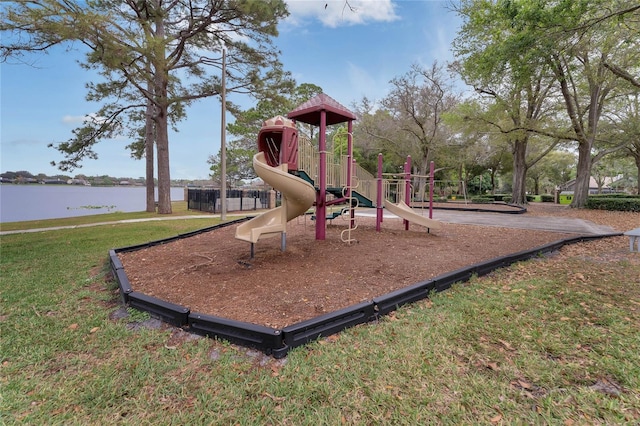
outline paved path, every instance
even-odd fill
[[[39,232],[67,229],[72,229],[99,226],[118,224],[134,223],[151,221],[170,220],[193,219],[214,218],[220,215],[199,215],[173,216],[152,218],[130,219],[106,222],[102,222],[76,225],[41,228],[7,231],[1,231],[0,235],[4,235]]]
[[[619,232],[609,226],[598,225],[586,220],[562,217],[544,216],[531,216],[526,214],[515,214],[472,212],[433,209],[433,219],[448,223],[490,226],[523,229],[532,229],[548,231],[580,234],[583,235],[601,235],[606,234],[617,233]],[[370,211],[359,210],[356,214],[360,216],[375,217],[375,209]],[[384,210],[384,217],[396,218],[398,217]],[[428,216],[426,209],[423,215]]]
[[[434,219],[449,223],[502,227],[509,228],[528,229],[579,234],[584,235],[598,235],[618,233],[613,227],[598,225],[586,220],[562,217],[544,216],[531,216],[526,214],[511,214],[457,211],[435,209],[433,215]],[[69,226],[10,231],[1,231],[0,235],[39,232],[63,229],[71,229],[98,226],[164,220],[198,219],[219,217],[219,215],[191,215],[187,216],[176,216],[140,219],[134,219]],[[360,209],[356,212],[356,216],[369,217],[376,217],[376,209]],[[384,218],[396,218],[398,217],[384,210]],[[423,215],[429,215],[426,210]]]

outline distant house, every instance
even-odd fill
[[[194,188],[198,188],[203,187],[201,188],[208,187],[213,187],[215,183],[211,180],[195,180],[187,184],[187,187]]]
[[[56,184],[58,185],[65,184],[68,182],[61,179],[45,179],[41,182],[44,184]]]
[[[621,177],[621,178],[613,181],[609,186],[617,192],[624,192],[628,193],[633,194],[637,193],[638,187],[638,183],[637,179],[630,177]]]
[[[263,180],[259,178],[254,178],[250,183],[250,187],[257,188],[263,187],[265,186],[265,182]]]
[[[129,186],[131,185],[130,181],[126,180],[123,180],[119,182],[119,185],[124,186]]]
[[[89,184],[86,180],[82,179],[74,179],[76,178],[67,180],[67,184],[72,185],[83,185],[88,186]]]
[[[616,178],[605,177],[604,181],[604,185],[602,187],[601,191],[599,191],[598,185],[594,177],[590,177],[589,188],[589,194],[608,193],[614,192],[610,185]],[[559,187],[560,191],[567,192],[573,192],[575,188],[575,184],[576,180],[572,179]]]

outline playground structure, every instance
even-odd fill
[[[282,235],[284,242],[286,233],[286,222],[297,215],[304,214],[315,202],[316,206],[316,239],[323,239],[327,219],[326,208],[341,201],[348,203],[347,214],[352,221],[355,206],[369,203],[368,207],[374,207],[373,198],[380,217],[377,225],[382,222],[382,209],[386,208],[409,222],[419,223],[427,228],[439,226],[438,222],[420,215],[409,208],[411,201],[411,166],[409,157],[402,173],[383,180],[381,155],[376,179],[360,169],[353,160],[351,142],[351,122],[349,122],[349,145],[346,160],[335,162],[333,153],[327,152],[324,132],[326,124],[345,117],[337,112],[339,105],[323,94],[296,109],[298,116],[321,124],[319,149],[315,151],[308,140],[298,144],[297,131],[293,118],[276,117],[266,122],[258,137],[259,153],[252,160],[257,173],[283,193],[283,207],[270,210],[250,220],[244,218],[157,241],[109,250],[111,271],[118,284],[122,301],[127,306],[148,312],[153,316],[184,330],[258,349],[276,358],[282,358],[292,349],[359,324],[376,321],[400,307],[429,297],[432,292],[444,291],[453,285],[490,272],[516,262],[556,251],[565,244],[619,234],[602,234],[570,238],[474,264],[425,279],[396,290],[377,295],[357,303],[279,328],[213,315],[207,312],[198,312],[187,306],[159,298],[135,289],[129,279],[120,255],[159,246],[163,247],[178,240],[185,240],[234,226],[241,229],[235,235],[253,244],[263,237]],[[224,285],[193,267],[206,281],[206,297],[222,298]],[[265,291],[272,291],[287,304],[304,302],[286,300],[286,293],[266,282]],[[172,280],[183,273],[182,269],[158,282],[164,287],[175,285]],[[430,205],[434,189],[432,164],[429,176]],[[367,279],[367,285],[382,278],[373,273]],[[234,257],[233,266],[247,264]],[[256,279],[262,283],[261,271],[256,268]],[[236,304],[239,293],[226,303]],[[380,350],[377,342],[372,344],[372,350]],[[209,244],[216,239],[211,236],[204,243]],[[339,291],[330,296],[337,298],[342,296]],[[259,300],[260,308],[264,308],[263,300]],[[295,284],[298,288],[301,282],[296,279]]]
[[[437,230],[440,226],[440,222],[433,220],[433,202],[434,162],[430,163],[429,186],[429,218],[417,213],[410,207],[411,201],[411,158],[409,155],[404,164],[404,171],[399,179],[393,180],[387,179],[383,179],[382,166],[383,161],[382,154],[378,154],[378,179],[376,226],[376,230],[380,231],[382,220],[383,222],[383,207],[397,216],[402,218],[405,226],[405,230],[409,230],[409,223],[412,222],[425,227],[429,230],[432,228]],[[395,204],[388,200],[390,193],[395,193],[398,199]],[[392,185],[395,185],[395,191],[392,191]]]
[[[254,246],[260,239],[280,235],[282,252],[286,249],[286,222],[306,213],[315,203],[315,240],[325,240],[327,221],[339,216],[348,218],[348,226],[341,234],[342,242],[353,243],[352,231],[356,230],[355,209],[360,206],[377,209],[376,229],[380,232],[383,207],[403,219],[407,230],[412,222],[431,229],[439,229],[440,223],[432,218],[433,182],[433,163],[430,175],[430,196],[429,219],[411,209],[411,164],[408,156],[402,179],[395,183],[401,196],[395,203],[388,201],[392,181],[383,179],[381,154],[379,155],[378,174],[377,178],[358,166],[354,160],[352,134],[355,115],[329,96],[322,93],[304,103],[284,117],[278,116],[265,121],[258,135],[258,152],[253,159],[253,165],[257,175],[282,194],[282,205],[259,215],[237,227],[236,238],[251,243],[251,257],[254,257]],[[347,155],[327,151],[326,126],[347,122]],[[316,150],[308,138],[299,138],[296,121],[319,126],[319,142]],[[336,213],[327,214],[327,207],[347,204]]]

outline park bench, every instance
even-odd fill
[[[634,247],[638,248],[635,251],[640,252],[640,228],[636,228],[631,230],[624,233],[624,235],[629,237],[630,239],[630,251],[634,253]]]

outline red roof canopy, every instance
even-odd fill
[[[326,111],[326,125],[331,125],[357,119],[356,116],[345,107],[328,95],[321,93],[299,106],[295,109],[287,114],[287,118],[317,126],[320,126],[321,111]]]

